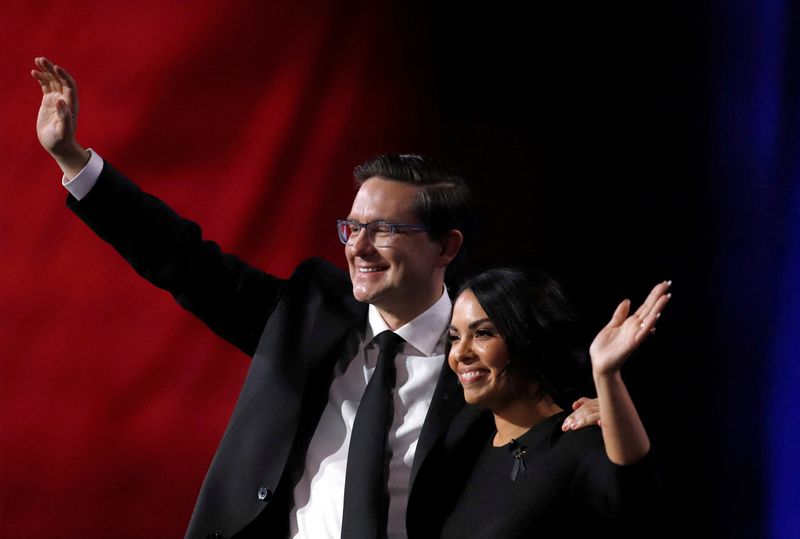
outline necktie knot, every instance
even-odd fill
[[[374,374],[386,390],[390,394],[396,383],[396,378],[395,359],[396,353],[404,339],[395,333],[387,330],[380,333],[375,339],[379,348],[379,353]]]
[[[392,331],[386,330],[377,335],[374,340],[378,345],[380,355],[390,356],[391,357],[395,356],[399,346],[404,342],[404,339]]]

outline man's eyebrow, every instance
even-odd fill
[[[389,223],[394,222],[390,219],[379,217],[381,218],[376,218],[361,224],[380,223]],[[353,221],[357,221],[358,220],[352,219]]]

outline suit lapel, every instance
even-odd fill
[[[463,397],[455,375],[445,360],[432,399],[430,407],[422,428],[416,450],[411,472],[410,484],[413,484],[421,465],[427,457],[439,438],[443,435],[451,421],[464,406]]]
[[[347,338],[351,331],[365,327],[367,310],[367,305],[359,302],[352,298],[344,299],[336,298],[332,301],[321,301],[318,307],[318,312],[314,318],[314,323],[306,341],[303,345],[303,355],[306,359],[305,364],[311,379],[317,379],[315,375],[324,372],[332,376],[334,364],[342,357],[355,354],[355,350],[343,350],[343,343]],[[329,386],[329,376],[325,376],[319,382],[324,385],[327,381]]]

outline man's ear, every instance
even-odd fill
[[[456,257],[462,246],[464,239],[463,235],[458,229],[450,229],[440,240],[441,248],[440,257],[441,267],[445,267]]]

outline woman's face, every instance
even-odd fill
[[[505,342],[471,290],[466,290],[457,298],[453,311],[449,333],[451,347],[448,359],[450,368],[456,373],[464,391],[465,400],[470,403],[494,410],[499,410],[515,399],[505,371],[509,361],[509,355]]]

